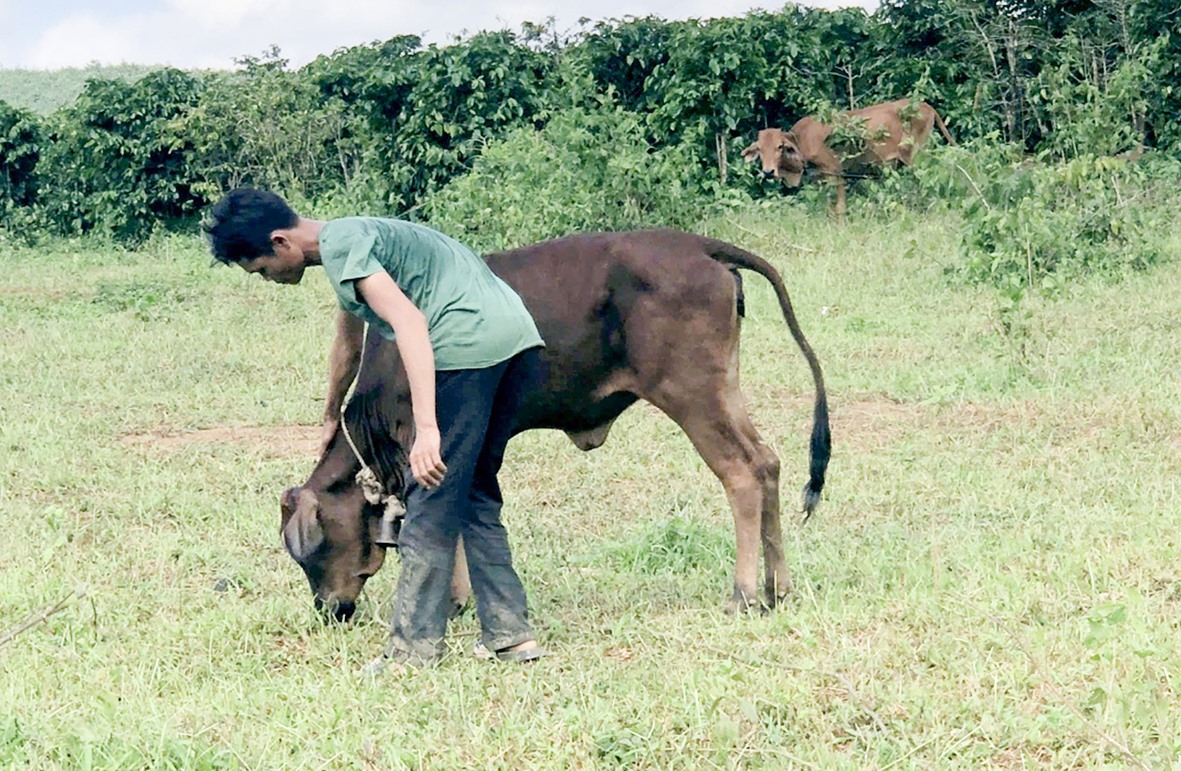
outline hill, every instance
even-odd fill
[[[133,81],[156,69],[158,65],[125,64],[115,65],[96,65],[80,68],[69,68],[54,70],[12,69],[0,69],[0,99],[15,107],[31,110],[40,114],[49,114],[64,105],[70,104],[81,92],[86,81],[93,78],[121,79]]]

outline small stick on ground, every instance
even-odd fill
[[[64,609],[72,600],[80,598],[85,595],[85,590],[77,589],[56,603],[33,613],[23,621],[4,633],[0,634],[0,648],[2,648],[16,638],[16,637]]]

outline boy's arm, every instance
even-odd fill
[[[323,428],[320,446],[321,458],[339,426],[341,408],[346,394],[356,375],[360,360],[364,326],[364,321],[341,309],[337,315],[336,334],[330,355],[330,366],[328,388],[323,419]]]
[[[409,382],[415,427],[415,438],[409,457],[412,474],[425,487],[434,487],[441,483],[446,470],[441,457],[441,443],[435,408],[435,363],[426,318],[401,290],[387,272],[382,270],[356,281],[356,288],[366,304],[394,330],[396,342]]]

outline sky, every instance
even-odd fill
[[[753,9],[778,10],[784,1],[725,0],[0,0],[0,67],[47,69],[123,63],[170,65],[182,68],[232,68],[235,56],[260,54],[276,44],[295,67],[337,49],[413,33],[428,43],[447,43],[455,35],[489,29],[517,29],[524,20],[540,23],[553,16],[559,30],[576,30],[581,16],[593,20],[653,15],[669,19],[739,16]],[[803,0],[802,4],[818,7],[860,7],[872,11],[878,0]]]

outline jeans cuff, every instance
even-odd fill
[[[520,644],[535,639],[535,635],[531,629],[527,628],[515,633],[504,633],[491,637],[484,636],[482,639],[486,648],[490,651],[495,652],[503,650]]]

